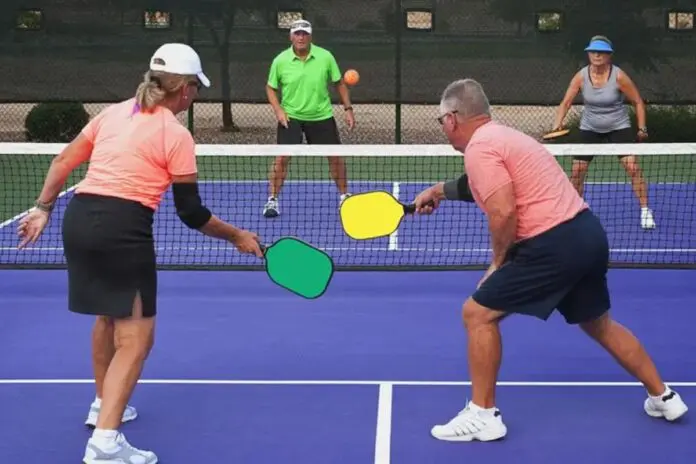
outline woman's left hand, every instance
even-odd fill
[[[49,213],[38,209],[35,209],[23,218],[20,221],[17,231],[21,241],[18,247],[20,249],[25,248],[29,243],[33,244],[40,236],[48,223],[49,217]]]

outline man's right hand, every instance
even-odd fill
[[[414,201],[416,208],[416,212],[419,214],[431,214],[434,210],[438,208],[440,201],[444,198],[443,187],[443,183],[439,183],[427,188],[417,195]]]
[[[259,237],[255,233],[245,230],[240,230],[232,237],[231,241],[240,252],[244,253],[253,254],[260,258],[264,256],[259,243]]]
[[[278,123],[280,124],[287,129],[288,127],[288,119],[286,113],[281,109],[277,109],[275,112]]]

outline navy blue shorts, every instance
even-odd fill
[[[556,308],[570,325],[592,321],[610,310],[610,299],[606,276],[608,268],[609,248],[606,232],[597,217],[589,210],[584,210],[572,219],[557,226],[535,237],[520,242],[511,248],[504,264],[485,281],[471,297],[481,305],[497,311],[535,316],[543,320],[547,320]]]

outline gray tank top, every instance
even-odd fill
[[[605,133],[631,127],[628,111],[624,103],[624,98],[618,86],[617,77],[620,68],[612,66],[607,83],[601,87],[594,87],[589,74],[589,67],[585,66],[581,71],[583,78],[582,94],[584,106],[580,123],[580,129],[600,133]]]

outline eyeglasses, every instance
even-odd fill
[[[443,125],[444,123],[444,118],[449,115],[454,115],[458,113],[457,109],[452,111],[450,111],[438,117],[437,120],[440,125]]]

